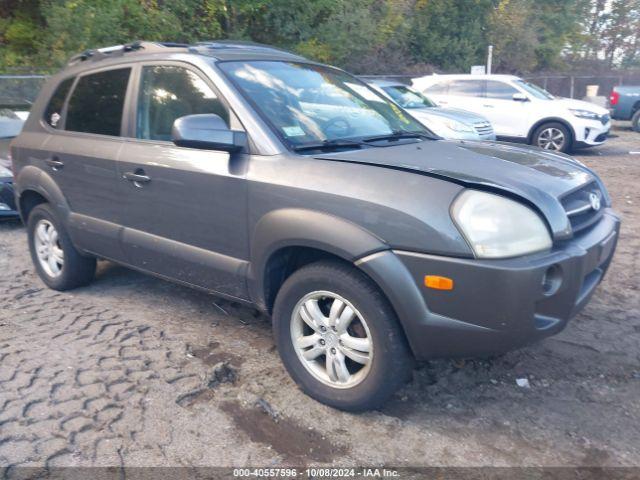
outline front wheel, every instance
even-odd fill
[[[572,138],[570,132],[563,124],[556,122],[550,122],[542,125],[535,130],[532,140],[532,144],[539,147],[547,150],[556,151],[567,153],[571,150],[572,142]]]
[[[348,411],[360,411],[379,407],[403,384],[410,378],[412,370],[412,358],[395,314],[386,299],[373,282],[353,267],[338,262],[324,261],[303,267],[288,278],[278,293],[274,310],[274,333],[281,358],[290,375],[307,394],[325,404]]]

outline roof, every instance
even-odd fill
[[[360,78],[369,84],[374,85],[381,87],[407,87],[408,85],[399,81],[387,80],[378,79],[374,79],[363,77]]]
[[[156,42],[138,41],[127,44],[111,46],[97,49],[87,50],[72,57],[66,66],[75,66],[87,62],[96,62],[106,59],[127,56],[133,56],[145,54],[159,54],[188,53],[206,56],[218,60],[284,60],[295,61],[306,60],[305,58],[290,52],[271,46],[250,42],[218,40],[214,41],[200,42],[193,44],[165,42]]]
[[[421,77],[414,78],[413,81],[419,80],[426,81],[435,81],[439,79],[461,79],[484,80],[490,79],[499,80],[516,80],[521,78],[513,75],[501,74],[445,74],[443,75],[435,74]]]

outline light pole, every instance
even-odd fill
[[[493,45],[489,45],[488,47],[487,60],[487,64],[486,73],[491,75],[492,71],[492,63],[493,49]]]

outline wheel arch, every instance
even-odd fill
[[[564,119],[559,117],[547,117],[538,121],[533,125],[529,131],[527,138],[528,144],[532,144],[534,134],[537,129],[543,125],[547,123],[559,123],[566,127],[569,132],[571,136],[571,144],[573,145],[577,138],[576,133],[572,125]]]
[[[20,215],[24,223],[28,222],[28,217],[32,209],[40,203],[49,203],[54,210],[59,214],[61,219],[66,219],[70,211],[68,203],[61,190],[55,182],[49,175],[38,168],[33,166],[26,166],[20,170],[15,180],[17,199],[17,203]]]
[[[256,224],[251,244],[251,265],[249,271],[249,288],[253,301],[262,309],[270,313],[278,290],[287,277],[297,269],[313,261],[330,258],[338,259],[353,265],[358,259],[376,252],[389,249],[385,242],[367,230],[351,222],[327,213],[312,210],[291,208],[279,210],[268,213]]]

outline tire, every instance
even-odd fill
[[[378,408],[399,388],[412,377],[413,359],[395,314],[385,297],[371,280],[353,266],[336,261],[322,261],[305,266],[293,273],[285,282],[278,293],[274,306],[273,327],[278,351],[289,374],[305,393],[324,404],[346,411],[362,411]],[[348,313],[353,312],[353,320],[336,323],[338,330],[322,333],[319,328],[314,331],[302,320],[301,303],[306,299],[312,303],[317,302],[321,312],[330,317],[331,298],[340,300],[344,307],[340,319],[349,318]],[[301,349],[295,346],[293,338],[312,338],[306,335],[318,336],[322,339],[307,348],[306,353],[316,348],[325,349],[326,353],[309,362],[301,358]],[[344,378],[334,381],[329,378],[327,358],[337,359],[337,364],[346,366],[350,380],[343,382]],[[359,346],[364,342],[369,344],[370,351],[364,354],[349,348],[355,340]],[[367,366],[352,360],[354,354],[359,358],[368,357]],[[295,335],[301,326],[307,330],[300,335]],[[343,327],[348,323],[348,329],[341,334]]]
[[[638,109],[633,115],[631,121],[631,125],[633,130],[636,132],[640,133],[640,109]]]
[[[566,126],[558,122],[550,122],[540,125],[534,132],[532,138],[532,145],[545,149],[567,153],[571,151],[572,147],[572,137],[570,132]],[[557,139],[562,138],[562,143]]]
[[[31,211],[27,221],[28,239],[32,261],[39,276],[46,285],[54,290],[63,291],[86,285],[94,278],[96,266],[96,258],[83,256],[73,245],[65,229],[53,210],[48,204],[40,204]],[[43,251],[42,256],[60,258],[62,262],[55,262],[53,267],[38,254],[38,247]],[[49,233],[44,242],[36,230],[43,228]]]

